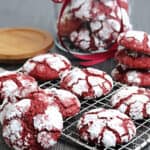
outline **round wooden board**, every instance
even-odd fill
[[[30,28],[2,28],[4,29],[0,29],[0,61],[3,62],[15,61],[24,60],[28,58],[32,57],[38,54],[45,53],[52,47],[54,42],[52,37],[50,33],[38,29]]]

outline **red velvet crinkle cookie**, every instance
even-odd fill
[[[35,79],[32,77],[31,76],[20,73],[10,72],[5,72],[7,73],[0,74],[0,100],[1,102],[5,100],[6,101],[12,102],[16,102],[17,100],[22,98],[23,97],[27,96],[29,93],[38,89],[38,85]]]
[[[131,28],[131,25],[129,20],[128,9],[128,1],[126,0],[105,0],[101,1],[93,0],[80,0],[82,1],[74,0],[70,0],[68,4],[65,8],[61,8],[65,10],[64,11],[59,21],[58,26],[58,34],[70,40],[73,45],[80,49],[85,51],[90,50],[96,50],[107,51],[107,50],[112,44],[116,42],[117,39],[119,34]],[[75,21],[72,20],[77,20]]]
[[[120,65],[117,66],[117,67],[112,70],[112,76],[114,79],[115,80],[120,82],[125,83],[129,85],[133,85],[146,87],[150,87],[150,71],[134,70],[132,70],[124,68]]]
[[[70,92],[66,90],[53,88],[51,89],[46,89],[47,94],[51,94],[53,96],[55,104],[56,102],[58,106],[60,110],[60,111],[62,114],[64,118],[73,116],[77,114],[80,110],[81,105],[80,102],[76,96]]]
[[[136,134],[136,128],[132,120],[126,115],[122,113],[117,110],[109,109],[100,108],[89,111],[83,114],[78,123],[77,126],[78,131],[80,136],[84,141],[98,145],[102,145],[106,147],[107,148],[113,146],[113,147],[117,145],[117,144],[121,144],[129,142]]]
[[[69,60],[65,57],[61,55],[57,54],[52,54],[48,53],[50,54],[44,54],[36,56],[26,61],[22,68],[23,72],[24,72],[32,76],[36,79],[40,81],[44,81],[49,80],[58,79],[63,72],[70,69],[71,68],[71,64]]]
[[[118,38],[118,43],[123,46],[127,48],[127,49],[131,49],[131,50],[143,53],[150,55],[150,35],[149,35],[146,33],[142,31],[129,30],[129,31],[123,33],[122,32]]]
[[[116,55],[115,56],[115,57],[119,62],[120,63],[124,65],[128,66],[128,68],[132,68],[145,69],[150,69],[150,57],[147,55],[142,54],[134,52],[129,51],[129,50],[124,49],[122,50],[117,51]]]
[[[127,114],[129,116],[133,119],[137,120],[146,118],[150,117],[150,90],[144,88],[140,88],[135,86],[126,86],[121,88],[117,91],[116,92],[112,97],[110,101],[114,109],[117,109],[123,113]]]
[[[7,110],[3,116],[2,135],[6,143],[12,148],[16,150],[26,149],[35,150],[42,150],[47,149],[53,146],[57,141],[61,134],[63,126],[63,122],[61,113],[59,111],[58,107],[42,100],[36,99],[23,99],[18,102],[8,105]]]
[[[11,104],[19,101],[22,99],[37,99],[44,102],[55,105],[57,106],[57,105],[54,101],[54,97],[53,99],[52,95],[48,95],[45,91],[45,90],[39,88],[37,89],[36,90],[29,93],[25,96],[15,101],[10,101],[4,100],[2,104],[1,106],[0,104],[0,123],[3,124],[3,119],[4,121],[3,115],[4,117],[7,111],[7,108],[11,106],[9,105],[13,105]]]
[[[76,96],[70,92],[66,90],[53,88],[51,89],[43,89],[45,90],[40,89],[39,91],[32,92],[29,96],[29,98],[34,99],[36,99],[36,97],[39,97],[37,98],[45,101],[48,101],[52,103],[56,103],[54,104],[58,105],[59,109],[63,116],[63,118],[70,117],[76,115],[80,110],[80,106],[81,106],[80,102]]]
[[[103,71],[97,69],[91,68],[82,68],[84,69],[77,68],[73,68],[73,69],[63,74],[60,82],[60,86],[65,89],[70,91],[76,95],[81,98],[87,99],[91,99],[99,97],[103,95],[104,95],[108,94],[111,90],[113,86],[113,82],[111,77],[106,73]]]

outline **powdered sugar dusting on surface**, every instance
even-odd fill
[[[44,78],[44,73],[46,77],[47,74],[51,74],[53,73],[52,70],[56,71],[55,76],[57,76],[52,78],[58,78],[58,76],[66,70],[69,70],[71,66],[71,64],[69,60],[65,57],[61,55],[57,54],[52,54],[48,53],[50,54],[42,54],[34,57],[26,61],[24,65],[23,64],[23,68],[22,70],[26,73],[30,74],[33,76],[37,76],[39,73],[42,74],[43,72],[43,77],[44,79],[42,80],[46,79]],[[32,73],[32,72],[36,72],[33,74],[37,74],[37,75],[32,75]],[[53,76],[52,74],[51,76]],[[49,78],[51,78],[50,76]]]
[[[55,58],[51,58],[47,59],[47,62],[49,66],[50,67],[57,71],[61,70],[60,69],[65,67],[65,63],[59,58],[57,57],[53,57]]]
[[[34,80],[35,79],[29,76],[26,76],[29,78],[24,78],[24,76],[18,76],[17,79],[19,80],[23,87],[21,89],[20,87],[20,92],[18,93],[22,96],[20,97],[25,97],[30,93],[37,90],[38,89],[38,85],[36,81]]]
[[[12,104],[9,103],[7,107],[6,105],[6,115],[5,113],[6,117],[5,119],[11,119],[15,117],[21,118],[23,114],[27,112],[31,105],[30,99],[24,99],[20,101]]]
[[[128,115],[132,118],[136,120],[142,119],[146,117],[146,118],[150,116],[150,102],[149,98],[150,96],[150,92],[147,92],[146,89],[135,87],[133,86],[129,87],[128,86],[120,89],[112,96],[111,100],[110,100],[113,107]],[[145,108],[146,106],[146,110]]]
[[[121,26],[119,22],[115,20],[111,19],[108,19],[108,22],[115,31],[119,32],[121,28]]]
[[[127,81],[130,83],[135,83],[140,84],[141,83],[141,79],[139,77],[137,72],[135,71],[129,71],[127,74]]]
[[[5,114],[3,112],[3,136],[7,143],[8,144],[12,146],[17,149],[29,149],[34,146],[35,147],[39,150],[40,149],[44,148],[48,148],[54,145],[57,141],[60,136],[63,126],[63,122],[61,113],[59,112],[59,108],[54,104],[49,103],[45,101],[38,100],[37,96],[35,100],[34,97],[31,99],[23,99],[17,102],[7,104],[4,110]],[[37,109],[39,105],[39,109],[37,111],[36,107]],[[36,143],[38,142],[39,144]]]
[[[103,138],[102,141],[107,149],[107,147],[115,146],[116,141],[116,137],[111,131],[105,130],[103,134]],[[108,141],[109,141],[109,142],[108,143]]]
[[[74,41],[74,44],[84,49],[88,49],[90,45],[90,39],[91,41],[90,36],[90,34],[88,30],[83,29],[82,28],[79,32],[75,31],[70,34],[70,38],[73,43]]]
[[[17,72],[15,71],[8,71],[4,70],[3,72],[0,72],[0,77],[11,75],[15,74]]]
[[[35,79],[30,76],[20,73],[14,73],[13,75],[9,74],[1,77],[0,81],[1,89],[1,98],[4,99],[4,98],[10,101],[10,102],[14,102],[18,101],[18,99],[26,96],[31,92],[37,90],[38,88],[37,81],[36,83]]]
[[[134,119],[136,120],[141,119],[145,118],[144,117],[143,110],[144,112],[144,105],[146,104],[150,104],[149,98],[147,96],[139,94],[133,96],[127,101],[129,102],[127,102],[129,106],[130,104],[130,111],[129,116]]]
[[[130,22],[129,15],[128,15],[126,10],[122,8],[119,10],[121,10],[122,20],[123,23],[126,28],[125,29],[125,30],[133,28],[132,27],[132,26]]]
[[[113,33],[113,29],[108,25],[106,25],[108,24],[104,22],[102,25],[103,25],[103,28],[102,29],[98,31],[98,36],[101,38],[99,39],[106,40],[110,38],[112,33]]]
[[[45,112],[45,114],[39,114],[33,118],[34,122],[34,127],[40,131],[44,130],[45,129],[49,131],[53,129],[62,130],[63,126],[62,125],[62,121],[63,123],[62,117],[59,111],[58,107],[52,106],[50,106],[50,108],[49,106]],[[56,116],[58,117],[53,117]]]
[[[50,114],[51,118],[51,124],[54,129],[62,130],[63,126],[63,122],[61,113],[59,111],[58,107],[54,106],[52,106],[48,107],[48,108],[45,112],[46,114]],[[53,117],[56,116],[58,117]]]
[[[88,81],[90,84],[91,85],[94,87],[94,90],[96,97],[100,97],[103,92],[100,88],[99,86],[104,86],[101,84],[105,83],[105,80],[101,78],[93,77],[95,76],[90,76],[88,79]],[[108,88],[109,88],[109,87],[108,86]],[[99,89],[100,89],[100,90],[99,91]]]
[[[81,97],[85,98],[90,99],[102,96],[103,94],[107,94],[112,88],[113,84],[112,78],[109,75],[102,71],[97,69],[92,68],[88,68],[84,69],[75,68],[68,72],[64,75],[63,76],[61,80],[61,87],[72,91],[75,94],[80,97]]]
[[[11,143],[18,143],[18,146],[20,143],[20,146],[23,142],[21,136],[22,138],[21,134],[23,130],[22,125],[20,120],[15,119],[11,121],[10,121],[8,125],[3,128],[3,137],[7,139],[9,139],[13,142]],[[14,146],[16,145],[11,145]]]
[[[81,105],[79,100],[76,95],[75,95],[69,91],[67,90],[53,88],[49,89],[45,89],[44,91],[48,97],[52,97],[54,105],[55,103],[57,107],[58,105],[59,110],[61,113],[64,119],[65,118],[70,117],[76,115],[80,110]]]
[[[93,143],[100,145],[103,144],[107,149],[107,147],[116,146],[116,144],[121,144],[130,140],[135,136],[136,132],[136,128],[134,124],[130,118],[124,114],[119,112],[120,111],[109,109],[107,110],[102,108],[98,108],[85,113],[80,119],[77,125],[81,138],[88,142],[93,141]]]
[[[28,74],[30,72],[35,68],[36,64],[29,61],[25,61],[27,62],[23,65],[23,71],[25,68],[25,70]],[[30,58],[29,60],[31,60]]]
[[[102,25],[100,21],[93,21],[95,22],[91,22],[90,25],[92,31],[96,31],[100,29]]]
[[[144,38],[144,34],[146,34],[142,31],[136,31],[130,30],[132,31],[128,31],[125,33],[125,37],[128,38],[133,38],[137,40],[142,43],[143,43]]]
[[[115,5],[116,2],[113,0],[114,1],[110,0],[102,0],[102,1],[106,7],[107,6],[110,7],[110,8]]]
[[[48,148],[56,144],[58,142],[54,140],[50,134],[46,134],[48,133],[44,131],[39,133],[38,132],[37,138],[37,142],[41,144],[43,146],[41,147]]]
[[[76,92],[74,93],[76,93],[81,96],[83,92],[88,92],[88,85],[86,81],[84,80],[80,80],[79,82],[78,80],[78,84],[73,85],[72,90]]]
[[[67,63],[71,63],[64,57],[59,56],[59,54],[53,54],[55,55],[51,54],[43,54],[45,55],[37,56],[37,58],[33,58],[33,60],[39,62],[37,61],[43,62],[45,60],[49,66],[50,67],[57,71],[58,71],[66,66],[64,62],[65,60]]]
[[[84,51],[93,51],[98,50],[102,52],[107,51],[108,51],[110,45],[115,43],[120,32],[125,31],[131,28],[131,24],[130,24],[128,12],[128,8],[121,8],[125,6],[123,6],[119,5],[119,2],[114,0],[103,0],[99,1],[87,0],[71,0],[69,4],[66,7],[63,14],[61,18],[64,18],[68,16],[68,11],[70,15],[70,17],[68,21],[72,19],[71,18],[77,19],[81,21],[81,24],[71,31],[71,35],[70,33],[66,33],[64,37],[70,40],[73,45],[80,49]],[[64,27],[62,23],[62,33],[66,27],[64,22]],[[128,2],[126,1],[124,5],[128,6]],[[59,30],[61,34],[61,28],[57,29]],[[66,20],[66,25],[67,23],[67,18]],[[82,32],[82,36],[80,33]]]
[[[5,99],[2,106],[0,108],[1,109],[0,114],[0,121],[2,125],[5,118],[6,119],[10,119],[14,117],[18,117],[21,118],[24,113],[27,112],[30,106],[30,99],[24,99],[21,101],[15,103],[11,103],[6,100],[8,99]]]
[[[79,0],[73,0],[71,3],[71,9],[73,10],[79,8],[77,12],[76,10],[74,16],[81,19],[86,19],[87,17],[87,19],[91,18],[90,9],[91,11],[91,2],[93,1],[89,0],[83,0],[77,1]]]
[[[0,84],[3,84],[3,86],[1,90],[5,97],[12,97],[14,95],[19,96],[18,89],[19,89],[16,83],[10,79],[7,80]]]
[[[65,78],[67,75],[68,77],[69,78],[72,80],[69,80],[68,86],[71,86],[72,84],[77,82],[79,78],[84,80],[86,77],[86,75],[81,69],[77,68],[73,68],[75,69],[70,70],[72,71],[66,72],[66,75],[65,73],[63,77],[62,75],[62,81],[64,77]]]
[[[54,96],[55,98],[55,96],[58,97],[62,104],[65,106],[71,105],[75,103],[79,108],[80,106],[81,105],[79,100],[78,99],[74,94],[69,91],[61,89],[52,88],[52,89],[49,90],[49,88],[47,92],[49,92],[53,94]]]
[[[118,100],[125,98],[123,97],[128,97],[129,96],[133,93],[137,93],[138,89],[138,87],[134,86],[128,86],[130,87],[126,86],[121,88],[116,92],[117,93],[112,96],[112,98],[113,102],[112,100],[111,102],[113,106],[117,103],[120,101]]]

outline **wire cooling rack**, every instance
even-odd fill
[[[111,97],[116,91],[118,89],[122,87],[124,85],[122,84],[114,81],[114,86],[111,92],[107,95],[96,99],[90,100],[80,100],[81,104],[81,108],[79,113],[76,116],[70,117],[64,120],[64,127],[62,135],[62,140],[67,139],[64,141],[71,142],[72,142],[79,146],[83,147],[84,149],[93,150],[141,150],[145,147],[150,144],[150,119],[145,119],[141,121],[134,121],[135,125],[136,125],[137,133],[135,138],[129,142],[123,145],[119,145],[116,147],[109,148],[99,147],[95,145],[91,145],[81,140],[76,130],[76,126],[79,119],[84,112],[100,107],[107,108],[112,108],[110,104],[109,105],[109,101]],[[59,80],[54,80],[56,81],[50,81],[42,83],[39,83],[39,86],[44,89],[47,88],[60,88],[59,84]],[[0,150],[9,149],[2,138],[2,136],[0,133]],[[21,70],[20,67],[17,71],[17,72]],[[0,129],[1,131],[1,127],[0,125]]]
[[[81,108],[80,112],[76,116],[68,118],[64,120],[64,127],[62,135],[63,138],[67,139],[67,141],[72,142],[86,149],[93,150],[103,149],[106,150],[140,150],[149,144],[150,144],[150,119],[146,119],[142,121],[134,121],[137,129],[137,134],[135,138],[126,144],[122,145],[118,145],[117,147],[113,148],[108,148],[100,147],[93,145],[91,145],[85,142],[80,139],[78,134],[76,130],[76,126],[79,119],[83,113],[89,110],[100,107],[109,108],[111,108],[111,106],[109,103],[109,101],[111,97],[116,91],[118,89],[123,86],[123,85],[117,82],[114,82],[114,86],[111,92],[107,95],[103,97],[97,99],[89,100],[81,100]],[[50,81],[40,84],[41,89],[42,88],[53,88],[51,87],[59,88],[59,81]]]

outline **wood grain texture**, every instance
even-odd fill
[[[0,27],[16,27],[20,26],[25,27],[34,27],[43,29],[48,31],[52,34],[55,39],[56,37],[56,25],[58,10],[60,6],[52,3],[51,0],[0,0]],[[149,11],[150,9],[150,1],[148,0],[129,0],[132,6],[131,7],[131,20],[133,24],[133,29],[143,30],[149,33],[150,34],[150,15]],[[66,143],[68,142],[63,142],[62,144],[61,140],[53,149],[54,150],[82,150],[82,148],[76,147],[73,145]],[[110,73],[113,67],[114,67],[115,62],[114,60],[110,60],[108,61],[94,66],[94,67],[105,70],[106,72]],[[0,150],[9,150],[7,146],[3,143],[1,138],[0,140]],[[11,66],[5,66],[0,64],[0,66],[4,67],[8,69],[15,69],[21,65],[17,66],[9,65]],[[76,60],[69,56],[76,66],[77,64],[78,66],[78,60]],[[52,52],[59,52],[55,47]],[[149,150],[150,148],[145,148]]]
[[[4,28],[0,30],[0,60],[5,61],[6,63],[11,60],[12,61],[18,60],[22,60],[33,57],[34,56],[39,54],[48,52],[48,51],[53,45],[53,39],[49,32],[44,32],[46,31],[30,28]]]

